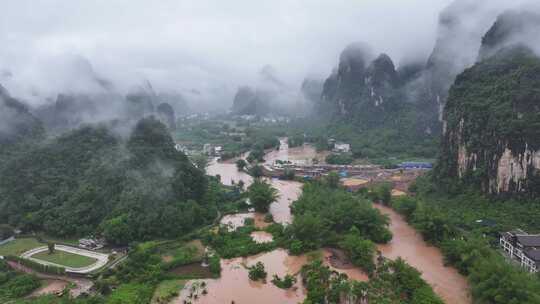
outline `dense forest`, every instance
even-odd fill
[[[437,173],[440,179],[460,179],[463,184],[474,184],[485,192],[495,193],[506,192],[523,192],[533,194],[540,189],[538,168],[535,168],[535,154],[540,148],[540,111],[538,107],[540,96],[538,89],[540,82],[540,59],[530,50],[521,45],[501,50],[493,56],[478,63],[458,76],[451,89],[445,112],[446,130],[437,169]]]
[[[126,244],[132,241],[161,237],[173,237],[215,218],[215,199],[207,194],[208,182],[203,172],[196,168],[183,153],[176,151],[167,129],[159,120],[149,117],[138,121],[128,139],[122,139],[105,126],[95,125],[83,126],[56,137],[10,151],[10,158],[4,157],[0,169],[4,177],[0,182],[1,204],[3,212],[1,220],[26,231],[43,231],[50,234],[65,237],[102,233],[109,241],[119,244]]]
[[[293,223],[285,228],[284,232],[291,241],[288,248],[294,253],[301,253],[327,246],[337,246],[343,236],[352,231],[360,240],[368,240],[378,243],[386,243],[392,239],[391,232],[387,229],[388,219],[377,210],[372,207],[369,201],[355,197],[343,190],[338,188],[339,177],[332,175],[323,183],[309,183],[304,185],[302,194],[299,199],[292,204],[291,209],[294,216]]]

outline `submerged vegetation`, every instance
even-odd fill
[[[359,282],[349,280],[346,275],[335,272],[328,267],[323,265],[320,260],[316,260],[304,266],[301,271],[302,279],[307,291],[307,297],[303,304],[328,303],[340,303],[341,299],[351,299],[352,304],[363,300],[369,303],[404,303],[417,304],[421,303],[432,304],[442,304],[443,302],[433,291],[429,285],[422,279],[419,272],[398,258],[395,262],[383,259],[379,260],[376,271],[373,274],[368,282]]]
[[[391,232],[387,229],[388,219],[377,210],[372,207],[370,201],[362,198],[356,197],[342,189],[335,188],[330,178],[325,182],[312,182],[304,185],[302,194],[299,199],[292,204],[291,209],[294,215],[293,223],[285,228],[284,232],[289,250],[294,254],[298,254],[317,249],[324,246],[339,246],[344,234],[351,233],[357,237],[379,243],[385,243],[391,240],[392,236]]]
[[[258,262],[253,266],[248,267],[248,273],[249,279],[253,281],[257,281],[261,280],[265,281],[267,276],[267,272],[266,271],[263,263],[262,262]]]

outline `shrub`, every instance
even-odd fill
[[[257,262],[254,266],[248,267],[249,271],[249,279],[253,281],[264,280],[265,280],[267,276],[267,272],[265,270],[264,264],[261,262]]]
[[[293,276],[289,274],[288,274],[282,279],[276,275],[273,276],[272,283],[277,287],[283,289],[288,289],[292,287],[296,282],[296,278]]]

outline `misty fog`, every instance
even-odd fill
[[[534,1],[502,1],[444,0],[383,0],[295,1],[287,0],[265,1],[178,1],[168,0],[155,2],[115,0],[81,1],[58,0],[52,1],[21,0],[2,3],[4,13],[0,22],[0,82],[13,96],[33,105],[41,105],[56,99],[57,94],[126,94],[137,90],[144,83],[150,83],[158,94],[181,94],[195,110],[228,109],[238,88],[244,85],[281,90],[283,102],[294,102],[304,78],[324,80],[338,63],[339,54],[350,43],[361,41],[367,43],[375,53],[385,52],[398,64],[427,61],[439,37],[450,36],[451,47],[446,52],[459,48],[458,70],[473,63],[479,47],[479,39],[500,12],[509,7],[517,7]],[[445,23],[446,15],[458,11],[466,12],[456,25]],[[455,36],[456,31],[466,35]]]

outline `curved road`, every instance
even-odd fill
[[[66,272],[82,274],[90,273],[91,272],[102,267],[107,264],[109,255],[105,254],[82,249],[63,245],[55,245],[55,250],[58,250],[70,253],[84,256],[96,259],[96,262],[88,266],[76,268],[74,267],[70,267],[31,257],[38,253],[47,251],[48,247],[46,246],[35,248],[25,252],[20,256],[23,258],[28,259],[41,264],[55,266],[65,268]]]

